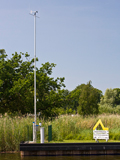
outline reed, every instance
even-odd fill
[[[59,141],[72,139],[77,140],[91,140],[93,137],[93,128],[96,123],[99,119],[101,119],[104,125],[104,126],[109,128],[109,131],[110,139],[115,140],[120,140],[120,115],[106,115],[102,114],[102,115],[95,116],[83,117],[79,115],[72,116],[68,115],[61,116],[57,119],[51,122],[47,122],[45,129],[46,127],[47,129],[47,125],[51,124],[52,126],[52,132],[53,140]],[[47,131],[46,133],[46,139],[47,137]]]
[[[32,119],[31,119],[27,117],[28,118],[16,117],[13,118],[9,117],[3,117],[1,118],[0,119],[0,150],[3,151],[18,151],[19,149],[19,143],[22,141],[26,141],[28,138],[28,133],[29,135],[28,131],[32,133],[32,128],[31,131],[27,129],[29,128],[28,127],[32,124]]]
[[[48,125],[52,125],[52,137],[53,141],[73,140],[92,140],[93,136],[93,128],[96,123],[99,119],[101,119],[105,127],[108,127],[109,129],[110,140],[120,140],[120,115],[106,115],[102,114],[95,117],[96,116],[83,117],[79,115],[73,115],[75,116],[68,115],[60,116],[52,121],[46,121],[42,119],[42,121],[41,119],[42,125],[45,129],[45,140],[47,143],[48,137]],[[4,117],[0,117],[0,151],[19,151],[19,145],[21,141],[32,141],[32,135],[33,131],[32,130],[32,126],[34,119],[30,117],[14,117],[12,118],[8,116]],[[40,135],[38,131],[37,133],[37,140],[39,143],[40,139]],[[37,119],[37,124],[39,124],[40,119]]]

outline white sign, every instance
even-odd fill
[[[93,130],[93,139],[95,139],[97,141],[99,139],[108,141],[109,139],[109,131],[107,130]]]

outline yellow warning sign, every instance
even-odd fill
[[[95,125],[93,129],[94,131],[98,126],[100,124],[103,130],[108,130],[108,128],[105,128],[100,118],[97,123]]]

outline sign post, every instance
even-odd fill
[[[99,138],[100,139],[108,141],[109,139],[109,133],[108,128],[104,127],[104,126],[100,118],[99,120],[96,124],[93,129],[93,140],[94,138],[97,143]],[[101,125],[102,129],[103,130],[97,130],[98,125]]]

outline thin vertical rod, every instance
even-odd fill
[[[34,14],[34,120],[35,124],[34,133],[34,142],[36,142],[36,11]]]

